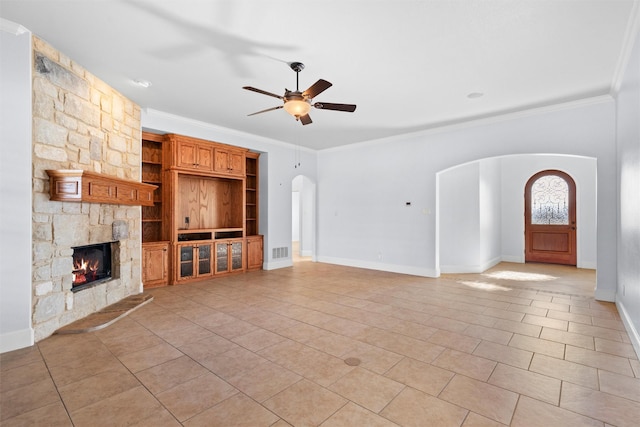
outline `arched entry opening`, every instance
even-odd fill
[[[525,262],[537,262],[570,265],[575,266],[577,261],[576,238],[576,190],[574,180],[567,174],[558,170],[545,170],[532,175],[525,186]]]

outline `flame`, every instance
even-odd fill
[[[81,284],[90,281],[89,278],[95,279],[99,265],[99,260],[95,260],[82,258],[79,260],[74,260],[74,269],[72,274],[73,278],[72,280],[73,284]]]

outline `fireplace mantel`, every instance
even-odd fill
[[[50,199],[57,201],[103,203],[126,205],[135,205],[152,206],[154,202],[153,193],[157,186],[119,178],[95,172],[79,170],[47,170],[50,180]]]

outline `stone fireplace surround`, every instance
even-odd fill
[[[32,288],[33,293],[32,322],[36,342],[47,337],[60,328],[127,297],[141,292],[141,207],[101,203],[51,201],[49,195],[49,178],[45,170],[58,169],[80,169],[140,182],[140,108],[105,84],[72,60],[44,41],[33,36],[33,70],[32,75],[33,97],[32,113],[33,117],[33,147]],[[72,247],[117,240],[112,246],[112,279],[78,292],[72,292]]]

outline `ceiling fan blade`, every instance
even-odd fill
[[[307,98],[311,99],[313,98],[327,89],[332,86],[332,83],[322,79],[319,80],[302,93]]]
[[[248,116],[251,116],[259,114],[266,112],[275,110],[283,108],[283,106],[278,106],[274,107],[259,111],[254,113],[248,114]]]
[[[306,125],[312,123],[312,121],[309,115],[310,114],[305,114],[307,115],[302,116],[301,115],[299,119],[303,125]]]
[[[354,112],[357,106],[353,104],[345,104],[329,103],[325,103],[317,102],[312,105],[316,108],[321,109],[340,111],[350,112]]]
[[[283,99],[283,97],[279,95],[269,92],[259,89],[249,86],[245,86],[242,88],[251,91],[274,97],[279,99]]]

